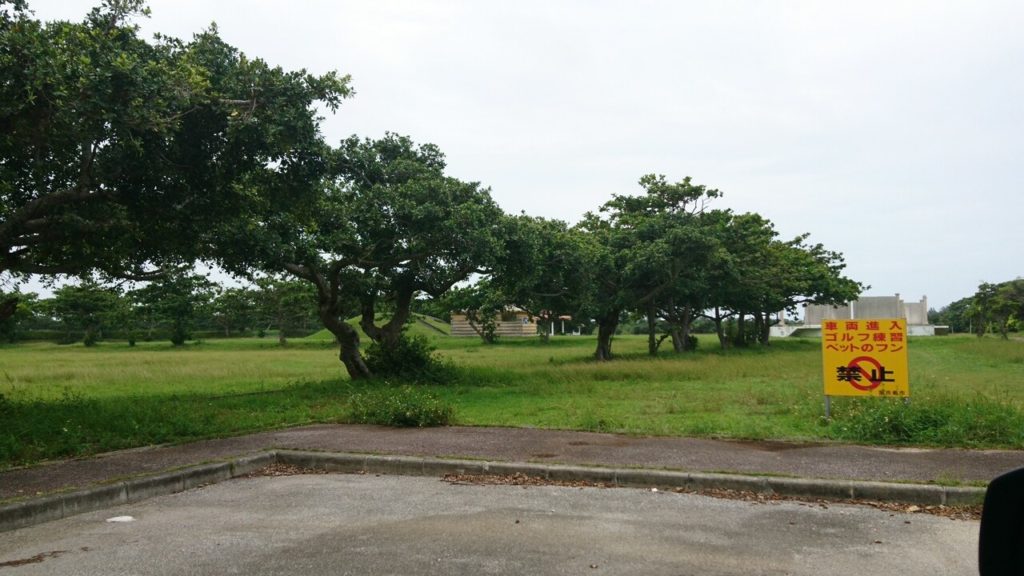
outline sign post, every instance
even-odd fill
[[[906,319],[863,319],[859,320],[827,320],[822,322],[822,340],[825,411],[826,419],[830,419],[831,396],[864,396],[910,398],[907,347]]]

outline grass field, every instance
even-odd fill
[[[775,341],[769,349],[718,351],[712,339],[703,339],[697,354],[648,358],[644,337],[625,336],[616,338],[617,361],[600,364],[589,359],[595,340],[585,337],[557,337],[547,344],[531,339],[484,346],[476,339],[452,339],[424,327],[441,354],[459,368],[454,383],[426,388],[454,408],[455,422],[463,425],[540,427],[647,434],[921,445],[1024,448],[1024,342],[960,336],[913,339],[910,343],[912,404],[876,399],[835,399],[832,422],[822,420],[820,341],[799,339]],[[0,348],[0,466],[155,443],[172,442],[315,422],[342,422],[350,420],[350,398],[369,389],[398,384],[347,382],[329,336],[320,334],[279,347],[274,339],[211,340],[176,349],[165,343],[143,343],[133,348],[115,341],[92,348],[35,343]]]

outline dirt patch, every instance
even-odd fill
[[[328,470],[303,467],[278,463],[274,463],[255,471],[240,477],[244,478],[265,477],[275,477],[314,474],[327,474]]]
[[[729,444],[755,449],[761,451],[773,453],[800,449],[815,448],[825,445],[821,443],[796,443],[777,441],[755,441],[727,440]]]
[[[521,473],[516,473],[511,475],[480,475],[458,474],[447,474],[443,476],[442,480],[451,484],[464,485],[493,485],[530,486],[546,486],[611,488],[616,486],[610,483],[598,483],[582,480],[570,480],[564,481],[547,479],[535,476],[531,476]]]

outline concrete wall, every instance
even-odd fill
[[[905,317],[909,325],[928,325],[928,308],[927,297],[922,297],[921,301],[916,303],[904,303]]]
[[[825,305],[809,305],[805,308],[804,321],[804,325],[812,325],[819,326],[824,320],[847,319],[851,318],[850,306],[846,305],[839,306]]]
[[[847,306],[809,305],[805,307],[804,326],[820,326],[823,320],[846,319],[895,318],[905,318],[909,326],[928,326],[927,310],[928,311],[927,297],[922,297],[920,302],[905,303],[898,294],[892,296],[865,296],[851,303]]]
[[[881,318],[899,318],[903,316],[903,308],[902,301],[897,294],[896,296],[890,296],[862,297],[854,302],[854,319]]]

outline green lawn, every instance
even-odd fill
[[[689,435],[757,439],[831,440],[866,443],[1024,448],[1024,341],[960,336],[911,339],[910,348],[912,404],[892,400],[836,398],[831,423],[822,420],[820,341],[799,339],[775,341],[769,349],[718,351],[713,339],[703,337],[697,354],[648,358],[644,337],[618,336],[613,347],[620,358],[607,364],[591,361],[592,337],[554,337],[550,343],[509,339],[489,347],[474,339],[455,339],[435,333],[430,337],[442,355],[459,368],[456,382],[427,388],[454,407],[455,422],[466,425],[528,426],[663,435]],[[133,348],[119,342],[106,342],[94,348],[35,343],[0,348],[0,466],[161,442],[172,442],[315,422],[343,422],[350,418],[349,397],[384,383],[354,384],[344,379],[336,348],[321,334],[280,347],[271,339],[210,340],[176,349],[165,343],[143,343]]]

